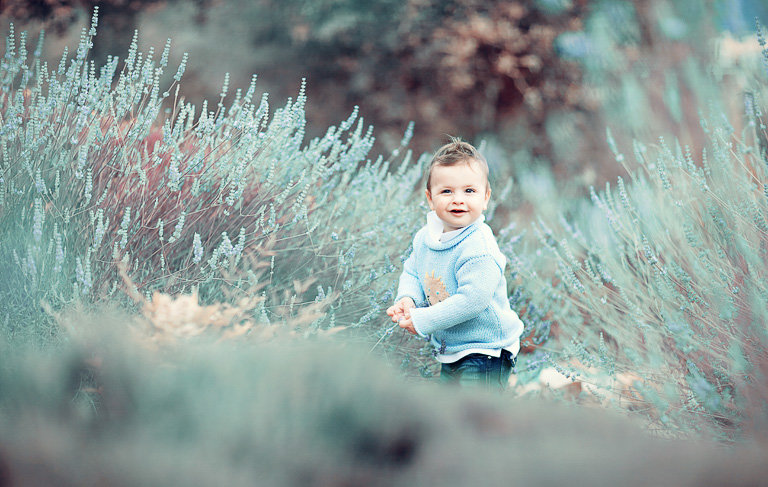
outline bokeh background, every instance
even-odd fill
[[[99,30],[90,57],[101,64],[110,53],[124,58],[137,28],[139,49],[160,51],[168,38],[172,39],[171,65],[179,63],[184,52],[190,54],[182,94],[197,106],[204,99],[216,101],[227,72],[231,87],[247,88],[253,74],[258,74],[258,88],[278,104],[297,94],[302,79],[306,77],[308,136],[316,136],[328,126],[347,117],[355,105],[376,131],[376,154],[396,149],[410,121],[415,124],[411,146],[417,153],[433,150],[444,142],[447,133],[475,142],[488,141],[504,177],[515,167],[548,165],[560,180],[597,184],[613,179],[619,171],[606,150],[605,127],[611,126],[618,141],[667,135],[679,137],[681,144],[700,144],[699,109],[715,96],[703,86],[703,75],[713,61],[723,69],[715,75],[738,91],[740,80],[729,80],[728,68],[750,53],[722,49],[723,40],[754,36],[755,19],[768,17],[768,6],[760,0],[534,0],[519,1],[456,0],[218,0],[170,1],[146,0],[86,1],[72,0],[28,1],[5,0],[0,14],[4,27],[12,19],[19,30],[28,30],[32,39],[41,27],[47,31],[44,56],[54,65],[65,45],[74,50],[81,29],[89,23],[92,7],[99,5]],[[752,41],[752,61],[757,60],[758,45]]]

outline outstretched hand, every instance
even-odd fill
[[[392,321],[398,323],[400,327],[416,335],[416,331],[411,318],[410,310],[416,306],[414,302],[410,297],[405,297],[386,310],[387,314],[391,317]]]

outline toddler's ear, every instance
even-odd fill
[[[483,211],[486,211],[488,206],[488,204],[491,194],[491,189],[488,185],[484,200]]]
[[[426,189],[425,192],[426,198],[428,202],[428,204],[431,210],[434,210],[434,208],[430,190]]]

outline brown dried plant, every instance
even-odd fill
[[[176,296],[155,292],[151,301],[145,301],[142,308],[143,321],[148,325],[145,329],[147,339],[158,344],[163,344],[197,336],[212,331],[219,334],[221,339],[230,339],[243,336],[258,329],[260,336],[267,337],[273,336],[275,331],[263,326],[258,327],[250,317],[251,312],[260,300],[259,298],[244,298],[234,305],[227,303],[216,303],[204,306],[199,303],[196,289],[192,294]]]
[[[273,323],[257,319],[257,309],[266,298],[262,295],[257,295],[253,292],[236,300],[233,304],[220,302],[207,305],[200,305],[197,291],[193,290],[191,294],[173,295],[155,292],[150,301],[135,291],[135,285],[127,274],[124,264],[119,264],[119,271],[125,285],[126,292],[140,307],[140,315],[136,316],[135,325],[131,328],[138,341],[149,348],[156,349],[196,337],[207,335],[215,337],[217,341],[240,339],[254,340],[264,342],[280,337],[296,338],[313,332],[322,335],[335,334],[346,327],[339,327],[323,330],[312,330],[311,325],[324,314],[324,310],[332,298],[300,306],[293,316],[283,316],[284,321]]]

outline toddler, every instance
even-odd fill
[[[436,358],[441,364],[441,382],[481,385],[486,388],[505,388],[519,349],[519,339],[524,326],[509,304],[504,269],[507,261],[500,251],[490,228],[483,220],[491,192],[488,182],[488,166],[486,160],[471,144],[452,138],[450,142],[439,149],[432,158],[427,172],[426,197],[431,210],[427,215],[426,225],[417,232],[413,240],[413,250],[404,264],[394,305],[386,313],[405,330],[430,340],[436,351]]]

